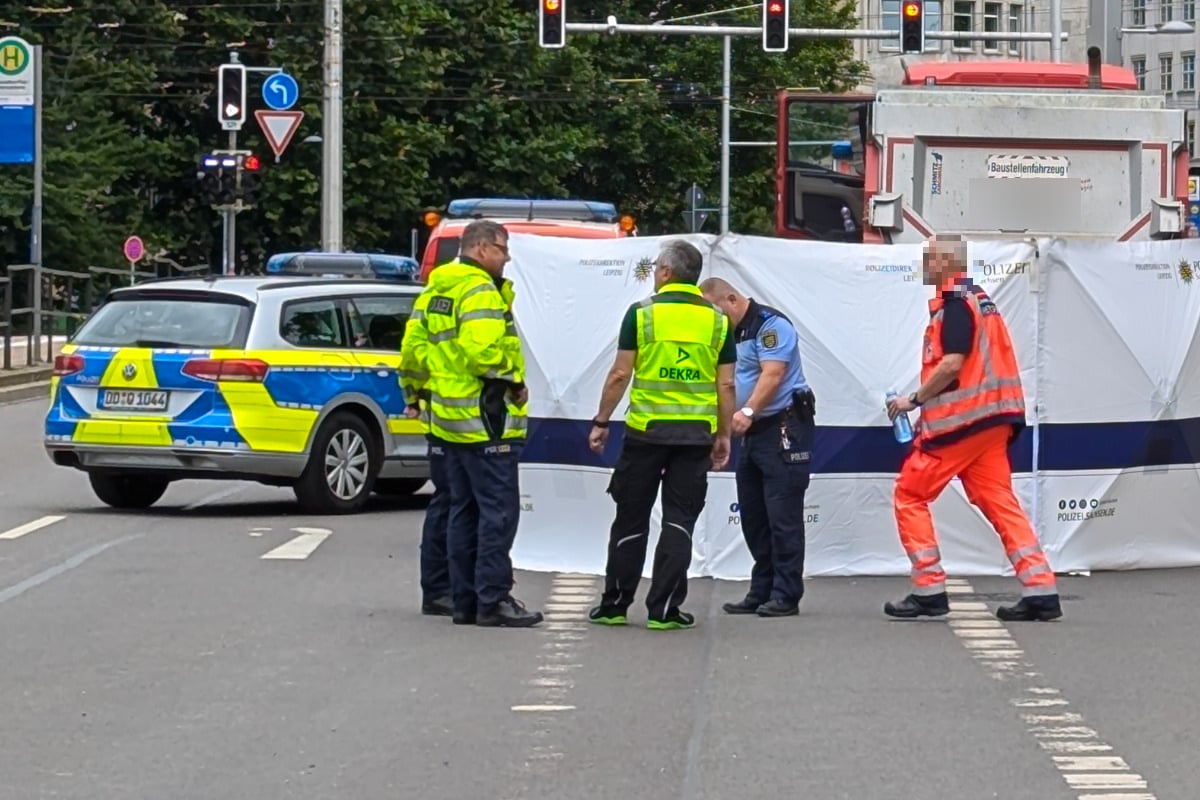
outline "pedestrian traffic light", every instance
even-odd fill
[[[246,119],[246,72],[243,64],[225,64],[218,68],[218,117],[224,130],[240,130]]]
[[[565,46],[566,31],[565,0],[539,0],[539,45],[544,48],[561,48]]]
[[[763,50],[767,52],[786,52],[788,48],[789,20],[788,0],[763,0]]]
[[[205,155],[201,158],[197,175],[199,179],[201,199],[207,205],[219,206],[232,205],[237,199],[238,175],[238,160],[236,156],[226,151],[215,151]]]
[[[923,0],[904,0],[902,7],[901,34],[901,53],[920,53],[924,51],[925,39],[925,32],[923,16]]]

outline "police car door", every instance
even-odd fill
[[[356,346],[354,351],[359,367],[368,370],[370,394],[387,417],[393,448],[385,457],[391,459],[426,458],[426,443],[418,420],[405,417],[406,402],[399,383],[400,350],[406,324],[412,311],[415,294],[396,293],[392,294],[372,294],[346,298],[349,319]]]

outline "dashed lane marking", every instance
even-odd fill
[[[526,690],[524,702],[510,707],[513,712],[534,714],[535,728],[528,733],[533,742],[526,755],[522,768],[526,774],[552,768],[565,755],[553,737],[554,723],[577,708],[569,702],[569,695],[574,686],[571,674],[582,667],[577,651],[578,643],[584,639],[587,626],[587,612],[600,588],[599,580],[590,576],[559,574],[554,577],[549,597],[544,607],[545,620],[537,629],[543,640],[539,651],[536,675],[525,682]]]
[[[1027,658],[1003,622],[999,621],[985,603],[954,600],[954,595],[975,595],[975,589],[964,579],[947,579],[947,592],[951,597],[948,624],[960,642],[994,679],[1011,684],[1016,693],[1009,701],[1019,712],[1029,732],[1052,760],[1070,789],[1079,793],[1076,800],[1157,800],[1144,777],[1136,772],[1101,739],[1098,732],[1086,724],[1083,715],[1068,709],[1069,703],[1059,690],[1044,685],[1042,675]]]
[[[264,554],[259,558],[267,560],[305,560],[333,533],[329,529],[300,527],[290,529],[300,535]]]
[[[14,540],[36,531],[54,524],[61,521],[67,517],[58,515],[43,516],[43,517],[13,528],[0,534],[0,540]]]

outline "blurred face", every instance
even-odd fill
[[[502,275],[505,266],[510,259],[507,237],[500,237],[479,247],[476,252],[476,259],[491,274],[498,277]]]
[[[965,269],[965,265],[960,264],[958,257],[954,250],[954,243],[931,241],[925,244],[922,257],[923,281],[927,286],[940,287],[944,282],[955,274]]]
[[[731,318],[735,318],[735,308],[734,310],[735,299],[727,294],[720,294],[712,292],[704,293],[705,299],[719,309],[722,313]]]

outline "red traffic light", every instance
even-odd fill
[[[783,3],[778,0],[768,3],[767,9],[770,14],[779,14],[783,12]]]
[[[906,18],[915,18],[921,16],[921,4],[916,2],[908,2],[904,4],[903,13]]]
[[[244,159],[243,166],[246,170],[255,171],[259,170],[261,165],[260,160],[256,155],[249,155]]]

